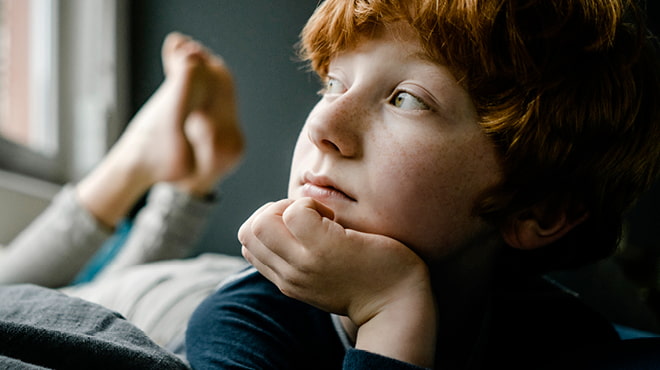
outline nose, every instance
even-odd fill
[[[317,148],[323,152],[339,155],[348,158],[354,158],[362,155],[362,141],[364,138],[366,112],[356,107],[348,96],[344,96],[331,102],[320,101],[309,116],[306,124],[308,138]]]

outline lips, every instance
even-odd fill
[[[314,175],[310,173],[306,173],[303,178],[302,189],[303,195],[306,196],[323,201],[324,200],[330,200],[334,199],[356,201],[356,199],[351,195],[347,193],[336,185],[331,179],[325,176]]]

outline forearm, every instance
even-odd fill
[[[8,245],[0,256],[0,284],[25,283],[31,283],[49,287],[59,287],[69,284],[110,235],[110,230],[102,227],[78,202],[73,187],[67,186],[56,196],[50,206]]]

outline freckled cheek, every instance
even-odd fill
[[[453,175],[442,171],[442,169],[435,166],[431,163],[425,163],[417,161],[416,163],[403,163],[401,168],[393,168],[392,172],[385,174],[389,179],[389,199],[398,204],[402,218],[406,218],[410,216],[417,215],[415,222],[425,221],[418,216],[426,216],[430,211],[436,212],[440,209],[444,209],[451,203],[454,196],[453,181]]]
[[[378,209],[377,213],[381,220],[392,226],[396,230],[402,230],[396,234],[402,234],[412,229],[412,225],[420,225],[440,222],[439,217],[443,215],[453,198],[453,192],[451,186],[452,174],[444,172],[437,162],[423,159],[428,157],[428,153],[407,151],[389,157],[389,161],[382,161],[377,171],[378,187],[383,191],[379,193],[373,192],[374,199],[372,205]]]
[[[421,254],[444,254],[461,244],[463,239],[481,224],[472,214],[473,207],[478,196],[485,186],[483,179],[479,171],[489,171],[478,163],[466,159],[462,152],[440,150],[435,152],[426,147],[427,150],[409,152],[402,155],[393,157],[389,165],[381,168],[382,187],[387,190],[375,203],[380,209],[382,228],[389,229],[389,235],[401,241]]]

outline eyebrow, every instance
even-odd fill
[[[459,85],[463,86],[463,78],[461,78],[461,69],[450,65],[444,62],[444,58],[440,55],[440,59],[434,57],[428,53],[423,51],[417,51],[409,53],[406,57],[406,59],[411,60],[420,60],[426,63],[444,68],[448,70],[455,80]]]
[[[448,65],[443,63],[442,60],[438,60],[437,58],[432,57],[429,53],[421,51],[410,52],[404,59],[411,61],[420,61],[426,64],[432,65],[432,66],[446,69],[455,79],[454,73],[455,71]]]
[[[411,53],[406,56],[406,59],[413,59],[420,60],[436,65],[440,65],[444,67],[448,67],[446,64],[442,63],[442,60],[437,60],[439,59],[435,58],[428,53],[423,51],[416,51]]]

